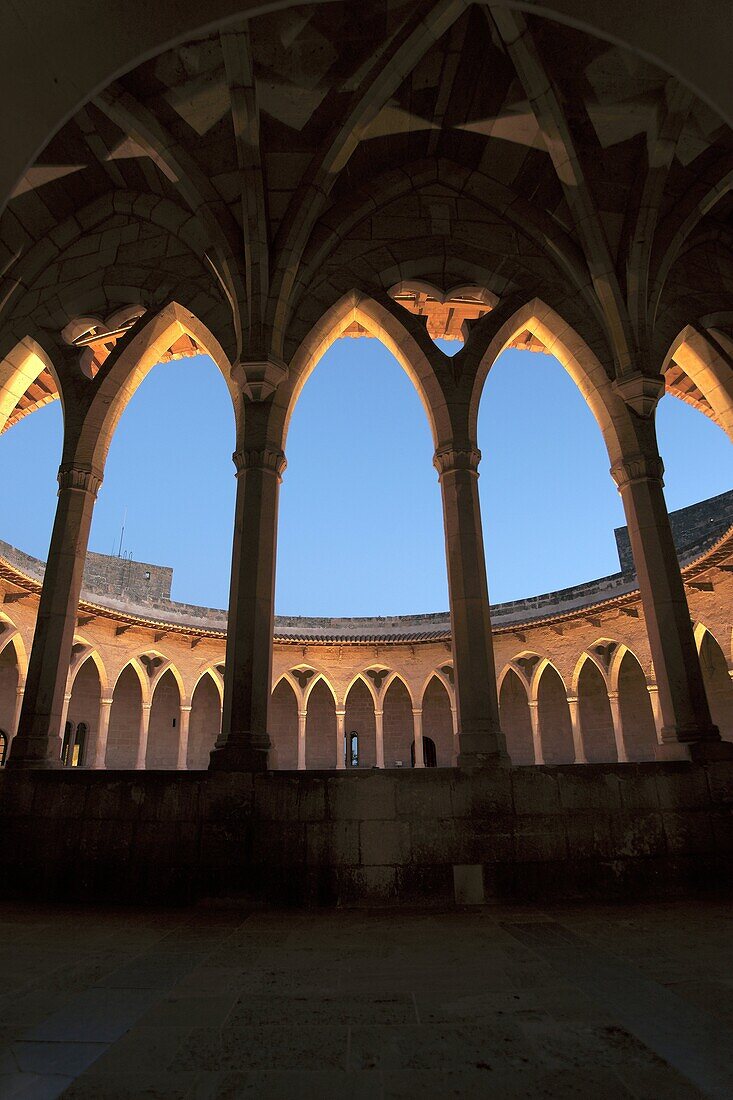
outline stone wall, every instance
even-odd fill
[[[670,512],[669,516],[675,545],[680,558],[685,560],[691,548],[696,548],[699,552],[726,533],[733,523],[733,489],[724,493],[687,507]],[[621,570],[625,573],[634,573],[635,569],[627,527],[623,526],[614,530]]]
[[[369,903],[434,905],[515,899],[658,897],[733,886],[733,764],[722,763],[706,766],[676,763],[471,770],[375,771],[361,774],[299,773],[236,774],[180,772],[109,773],[81,771],[0,773],[0,891],[2,895],[130,902],[188,902],[209,897],[239,897],[258,903],[340,905]]]

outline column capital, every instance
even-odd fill
[[[152,707],[152,701],[150,702],[142,702],[141,705],[142,710],[145,710],[150,711]]]
[[[113,698],[100,698],[100,706],[111,707],[114,701]]]
[[[441,479],[445,474],[464,470],[478,476],[478,467],[482,457],[481,452],[478,448],[468,443],[459,445],[448,443],[437,448],[434,455],[433,463]]]
[[[578,703],[578,696],[570,694],[566,696],[566,700],[568,704],[574,704]],[[539,705],[536,702],[535,705]]]
[[[631,455],[615,463],[611,468],[610,472],[620,492],[629,485],[641,482],[658,482],[663,485],[664,464],[658,454],[652,455],[645,455],[640,452]]]
[[[62,463],[59,468],[57,478],[59,486],[59,491],[68,489],[90,493],[95,499],[103,480],[102,474],[90,467],[77,466],[72,463]]]
[[[419,708],[414,708],[413,706],[412,711],[413,715],[422,715],[423,711],[421,707]]]
[[[237,476],[251,469],[266,470],[275,474],[278,480],[282,480],[282,475],[287,465],[284,453],[278,448],[267,445],[262,448],[245,448],[235,451],[232,456],[237,472]]]
[[[192,704],[186,704],[188,705],[181,704],[178,709],[182,712],[191,712],[192,710]]]
[[[612,383],[612,387],[633,412],[646,420],[651,417],[665,391],[665,381],[660,375],[646,375],[637,370],[618,379]]]
[[[254,402],[261,402],[272,396],[277,388],[288,376],[288,367],[285,362],[274,356],[269,356],[250,360],[242,359],[232,367],[231,375],[233,379],[240,387],[245,397]]]

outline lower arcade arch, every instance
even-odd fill
[[[546,662],[540,672],[536,688],[537,716],[543,761],[547,765],[573,763],[575,759],[572,724],[565,686],[560,675],[551,663]]]
[[[121,672],[114,686],[110,716],[106,757],[106,767],[112,769],[130,769],[137,767],[139,748],[141,744],[143,709],[143,692],[140,674],[135,666],[130,662]]]
[[[658,742],[655,720],[646,679],[642,667],[635,655],[623,646],[623,655],[619,664],[616,682],[617,686],[621,726],[627,759],[631,761],[645,761],[654,760],[657,754],[656,749]]]
[[[457,753],[454,740],[453,716],[450,697],[445,686],[438,676],[434,675],[427,684],[422,701],[422,731],[425,757],[425,745],[428,740],[433,742],[435,757],[435,767],[450,767],[455,765]],[[427,753],[431,755],[432,749],[428,748]]]
[[[384,762],[386,768],[405,767],[409,766],[411,747],[414,743],[414,725],[412,700],[404,681],[399,677],[394,677],[389,685],[382,699]]]
[[[193,692],[189,725],[189,734],[186,766],[192,770],[204,770],[208,768],[210,755],[219,733],[221,722],[221,692],[211,673],[206,672],[200,678]]]
[[[155,687],[151,705],[145,766],[149,769],[176,769],[178,756],[180,712],[182,700],[178,682],[170,667],[162,674]]]
[[[20,700],[19,690],[22,686],[20,658],[17,647],[17,639],[10,638],[0,651],[0,730],[2,730],[4,740],[0,746],[0,767],[6,759],[10,741],[14,735],[18,716],[18,711]]]
[[[606,680],[595,662],[590,657],[586,657],[582,664],[577,680],[577,692],[580,726],[586,761],[590,763],[609,761],[613,762],[619,759],[614,722],[608,695]]]
[[[725,740],[733,741],[733,685],[725,656],[721,647],[710,631],[703,628],[699,642],[700,661],[713,723],[719,727],[721,737]]]
[[[509,668],[502,679],[499,694],[500,722],[505,736],[510,761],[514,765],[531,765],[535,763],[535,759],[531,716],[526,687],[516,670]]]
[[[269,730],[272,747],[270,757],[272,767],[281,770],[294,770],[298,768],[299,760],[299,726],[298,703],[294,689],[288,680],[283,677],[278,683],[272,693],[269,710]]]
[[[337,744],[337,728],[336,705],[332,690],[323,677],[319,677],[308,694],[305,743],[305,768],[310,769],[333,769],[338,766],[339,758],[343,761],[344,746]]]
[[[374,699],[362,678],[357,678],[351,686],[346,697],[345,708],[345,734],[348,751],[345,750],[346,768],[368,768],[375,767],[377,763],[376,744],[376,725]]]
[[[66,766],[91,766],[95,757],[95,750],[99,733],[99,723],[102,692],[102,686],[98,669],[94,658],[90,655],[83,661],[74,678],[67,713],[62,745],[62,758]]]

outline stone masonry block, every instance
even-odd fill
[[[348,819],[359,820],[396,819],[395,789],[397,779],[375,771],[359,775],[331,777],[327,781],[327,815],[332,820]]]
[[[410,862],[410,830],[407,822],[372,820],[362,822],[359,827],[360,831],[360,844],[361,862],[363,866],[382,865],[401,865]]]
[[[694,855],[714,852],[714,838],[710,814],[703,812],[686,812],[682,813],[664,812],[663,817],[664,829],[667,840],[668,852],[675,855]]]
[[[578,810],[591,811],[603,814],[619,810],[621,805],[620,784],[618,775],[598,768],[584,766],[573,770],[559,771],[557,777],[560,801],[563,810],[574,811]]]
[[[727,805],[733,808],[733,761],[722,761],[708,766],[706,771],[711,800],[714,803]]]
[[[625,811],[612,817],[611,822],[615,858],[643,858],[664,856],[667,850],[665,833],[661,813]]]
[[[558,815],[541,815],[526,815],[517,820],[515,828],[515,857],[518,862],[559,861],[566,860],[568,856],[566,831],[564,820]]]
[[[599,859],[612,857],[614,850],[614,844],[611,832],[610,818],[608,814],[599,813],[570,813],[565,818],[568,853],[570,860]]]
[[[452,771],[452,793],[453,815],[457,818],[482,818],[495,814],[512,813],[512,785],[513,769],[495,767]]]
[[[557,773],[549,769],[527,768],[511,769],[511,777],[515,811],[517,815],[558,814],[562,812],[560,800]]]
[[[360,862],[359,823],[354,821],[314,822],[306,824],[306,839],[307,861],[309,865],[355,865]]]
[[[395,789],[395,800],[397,817],[409,819],[422,818],[433,820],[452,817],[452,790],[455,780],[455,771],[447,769],[414,769],[400,774]]]
[[[667,764],[657,775],[657,789],[662,810],[702,809],[710,805],[710,795],[705,768],[692,763]]]

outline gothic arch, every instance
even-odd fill
[[[417,706],[414,693],[411,686],[403,675],[396,671],[392,671],[388,676],[379,693],[379,698],[383,701],[390,687],[398,680],[406,690],[413,708]],[[422,699],[422,691],[419,698]]]
[[[311,694],[318,683],[322,682],[331,694],[335,707],[339,706],[338,694],[326,673],[316,669],[317,674],[307,686],[303,697],[303,701],[306,707]]]
[[[95,392],[78,430],[65,444],[64,460],[103,472],[110,444],[116,427],[130,399],[145,377],[178,338],[184,335],[191,337],[202,351],[210,356],[223,375],[232,399],[238,438],[243,422],[241,393],[231,380],[231,364],[217,339],[190,311],[173,302],[151,317],[144,315],[124,339],[119,342],[103,365],[94,381]]]
[[[35,339],[28,335],[16,343],[0,362],[0,433],[4,430],[13,412],[24,395],[42,373],[46,372],[53,378],[58,394],[61,398],[62,412],[64,407],[61,385],[54,366],[49,356]],[[54,396],[50,394],[44,404],[54,400]]]
[[[72,690],[75,681],[83,666],[90,660],[95,666],[99,679],[102,698],[106,698],[109,687],[109,680],[103,660],[97,648],[82,638],[75,636],[74,643],[80,642],[87,646],[87,651],[81,655],[79,660],[72,666],[68,683],[68,691]]]
[[[28,663],[28,657],[26,645],[20,631],[8,617],[0,612],[0,622],[7,624],[11,629],[7,632],[0,636],[0,654],[4,651],[7,646],[12,644],[15,651],[16,660],[20,682],[24,683],[27,675]]]
[[[482,356],[475,376],[469,409],[469,438],[476,439],[479,405],[488,373],[502,352],[524,331],[528,331],[545,346],[547,352],[556,357],[575,382],[591,411],[603,436],[612,466],[622,459],[624,453],[633,453],[639,449],[631,412],[622,399],[614,392],[611,380],[597,356],[573,328],[564,321],[556,311],[536,297],[517,310],[505,321],[494,335]]]
[[[208,675],[212,681],[218,693],[221,702],[223,703],[223,683],[221,678],[216,669],[216,664],[221,662],[209,662],[197,672],[193,683],[190,698],[193,699],[194,694],[202,679]]]
[[[151,702],[152,695],[150,687],[150,680],[140,662],[138,657],[131,657],[123,666],[119,671],[112,686],[112,696],[124,672],[129,668],[134,672],[140,684],[142,703],[146,704]]]
[[[322,357],[351,324],[358,323],[381,342],[394,357],[411,380],[422,402],[435,444],[441,436],[449,437],[450,431],[441,388],[430,361],[418,342],[395,311],[402,308],[389,300],[390,306],[356,290],[344,296],[329,309],[313,327],[297,349],[290,362],[290,378],[276,390],[273,408],[273,427],[284,448],[291,419],[302,389]]]
[[[663,365],[664,372],[674,359],[704,396],[716,420],[733,442],[733,371],[730,363],[726,362],[720,350],[711,342],[706,333],[696,326],[688,325],[679,334],[670,348]]]

